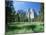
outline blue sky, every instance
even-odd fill
[[[19,9],[26,10],[29,8],[32,8],[36,10],[38,12],[40,9],[40,3],[38,2],[18,2],[14,1],[14,6],[15,10],[21,10]]]

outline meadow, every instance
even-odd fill
[[[37,33],[44,32],[44,26],[43,22],[11,22],[13,23],[9,24],[8,28],[8,32],[6,32],[6,35],[20,34],[29,33]]]

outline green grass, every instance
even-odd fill
[[[17,22],[11,22],[13,23],[9,24],[8,28],[8,32],[6,32],[6,35],[14,34],[19,33],[35,33],[40,32],[44,32],[44,26],[43,22],[19,22],[21,23]]]

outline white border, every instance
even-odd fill
[[[5,0],[0,0],[0,35],[5,35]],[[44,2],[45,3],[44,6],[44,21],[45,25],[44,23],[45,27],[44,25],[45,32],[43,33],[37,33],[25,34],[18,34],[21,35],[46,35],[46,0],[44,1],[38,1],[40,2]],[[39,2],[37,1],[32,1],[35,2]],[[25,0],[28,1],[30,0]],[[23,0],[21,0],[21,1],[22,1]]]
[[[5,33],[5,1],[4,0],[0,0],[0,35],[6,34]]]
[[[44,24],[45,22],[44,26],[44,30],[46,34],[46,0],[44,2]]]
[[[26,1],[31,2],[29,1],[34,2],[44,2],[44,0],[15,0],[18,1]]]

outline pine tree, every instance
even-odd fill
[[[15,21],[15,13],[13,5],[13,1],[5,1],[6,5],[5,7],[6,13],[6,31],[8,31],[8,24],[9,24],[14,21]]]
[[[40,14],[40,21],[44,21],[44,3],[41,3],[41,7]]]

